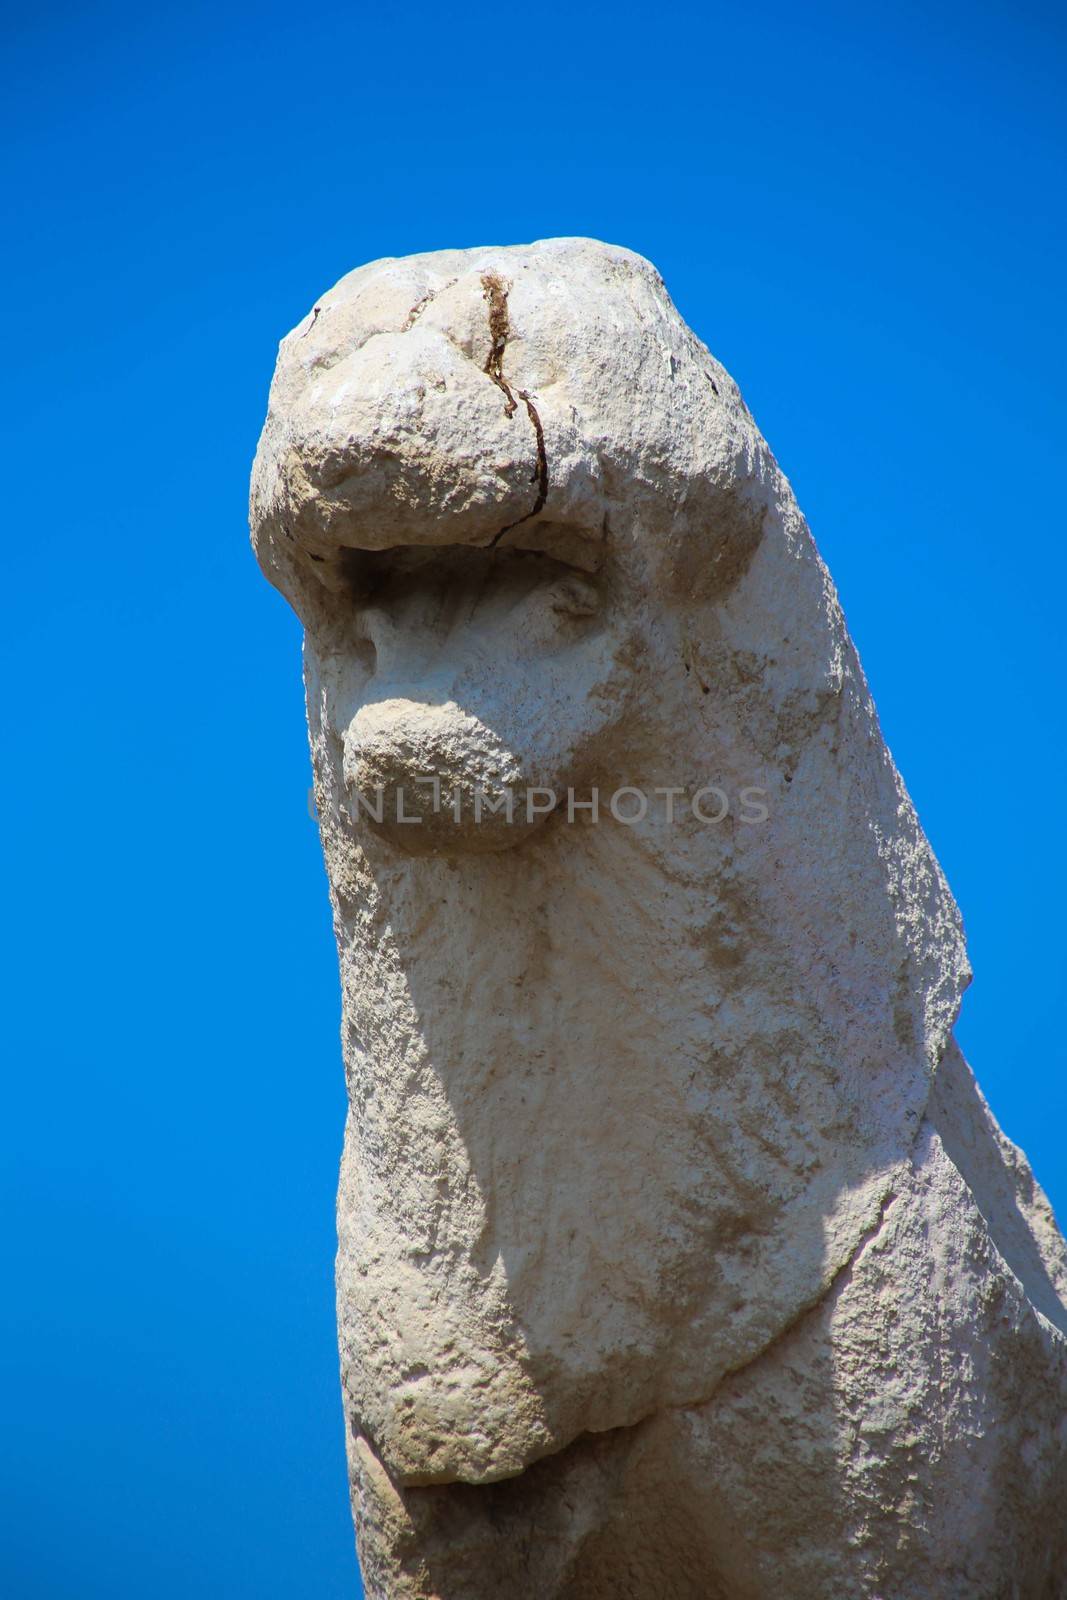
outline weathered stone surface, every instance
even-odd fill
[[[888,753],[830,582],[790,491],[730,379],[681,321],[654,269],[630,252],[579,239],[376,262],[347,276],[283,342],[253,479],[252,526],[261,565],[303,617],[313,762],[340,955],[350,1105],[339,1195],[338,1319],[361,1556],[372,1596],[1060,1595],[1064,1482],[1064,1246],[1023,1159],[997,1132],[949,1035],[968,974],[958,914]]]

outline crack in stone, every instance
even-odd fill
[[[490,350],[483,370],[501,390],[505,397],[505,415],[510,420],[517,410],[518,402],[503,372],[503,359],[510,331],[507,301],[508,291],[499,275],[486,273],[481,279],[485,299],[487,303],[490,338]],[[543,426],[537,409],[529,392],[521,389],[517,397],[524,403],[535,433],[537,461],[529,482],[538,486],[537,495],[532,509],[500,530],[490,542],[489,548],[496,546],[505,534],[539,514],[547,500],[549,473]]]
[[[490,351],[483,369],[505,394],[505,414],[510,420],[517,409],[517,403],[502,370],[503,357],[510,330],[507,303],[507,290],[499,276],[484,273],[481,279],[484,296],[489,308],[488,315],[490,338]]]
[[[444,292],[453,286],[457,280],[454,278],[439,287],[427,290],[412,306],[400,331],[405,332],[410,330],[426,308],[436,297],[440,293]]]

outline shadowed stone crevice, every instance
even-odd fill
[[[503,372],[503,360],[510,331],[507,287],[498,275],[486,274],[481,278],[488,309],[490,348],[484,369],[505,395],[505,414],[510,420],[517,409],[517,400]],[[524,403],[535,433],[536,449],[536,464],[530,480],[538,486],[534,506],[521,517],[503,527],[492,539],[491,545],[496,546],[507,533],[537,516],[546,505],[549,482],[549,468],[542,420],[528,390],[519,390],[518,396]]]

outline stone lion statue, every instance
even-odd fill
[[[376,1600],[795,1600],[1067,1596],[1067,1250],[1024,1158],[999,1131],[950,1033],[969,974],[959,915],[888,751],[832,585],[791,492],[730,378],[678,316],[655,269],[631,252],[584,239],[378,260],[344,277],[282,343],[252,482],[251,521],[260,566],[301,616],[316,798],[339,947],[349,1102],[338,1206],[337,1308],[354,1508],[366,1592]]]

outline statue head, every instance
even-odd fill
[[[283,342],[252,479],[252,528],[260,565],[304,620],[308,711],[318,807],[341,961],[344,1050],[350,1101],[339,1201],[338,1311],[349,1421],[397,1478],[409,1483],[500,1478],[578,1436],[705,1396],[723,1373],[751,1358],[821,1293],[877,1216],[921,1113],[968,975],[957,914],[887,751],[831,585],[787,485],[730,379],[677,314],[655,269],[633,253],[583,239],[378,261],[345,277]]]

